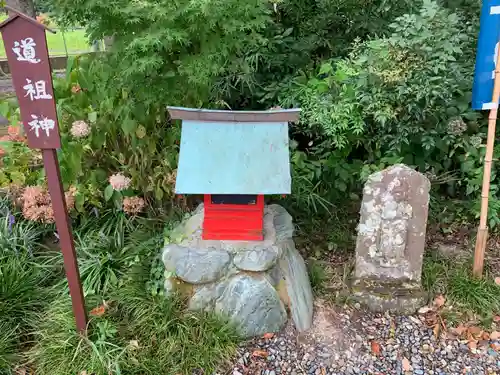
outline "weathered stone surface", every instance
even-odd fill
[[[241,270],[256,272],[260,272],[265,271],[269,269],[276,263],[279,253],[279,249],[275,246],[268,248],[255,248],[251,250],[246,251],[242,250],[236,253],[234,257],[233,262],[236,267]]]
[[[166,270],[174,273],[176,277],[188,283],[195,284],[200,284],[209,283],[217,280],[222,277],[230,261],[230,256],[226,251],[207,249],[193,249],[180,246],[173,244],[169,244],[164,248],[162,257]]]
[[[300,332],[307,329],[312,325],[313,305],[312,292],[305,263],[296,249],[292,238],[294,229],[292,218],[285,209],[277,205],[265,206],[263,241],[209,241],[201,239],[203,218],[202,205],[172,233],[170,240],[175,243],[165,247],[163,258],[167,271],[174,273],[177,279],[184,281],[186,285],[197,284],[185,289],[190,291],[189,309],[213,311],[227,316],[241,327],[242,332],[246,337],[279,330],[286,320],[286,311],[284,305],[288,306],[295,325]],[[172,283],[166,282],[165,286],[167,294],[173,290]],[[183,290],[177,286],[175,290]]]
[[[402,164],[398,164],[370,176],[364,187],[356,249],[355,283],[367,281],[380,285],[385,283],[390,291],[400,291],[388,293],[389,296],[405,295],[409,284],[420,285],[428,209],[430,182],[424,175]],[[363,293],[369,293],[370,286]],[[367,300],[377,301],[376,297]]]
[[[306,266],[304,260],[296,249],[293,240],[282,241],[284,254],[280,260],[279,267],[286,285],[289,307],[294,323],[298,331],[303,331],[308,329],[312,326],[313,312],[313,295],[309,280]]]
[[[356,300],[368,307],[371,311],[378,312],[392,312],[402,314],[412,314],[422,306],[426,304],[428,298],[428,294],[422,290],[418,283],[404,285],[396,283],[395,285],[385,282],[380,283],[367,281],[358,281],[353,285],[353,295]]]
[[[260,336],[267,332],[275,332],[280,330],[286,322],[287,316],[285,308],[273,286],[264,277],[259,278],[243,274],[234,277],[228,281],[227,286],[219,299],[215,302],[215,312],[227,317],[238,325],[244,337]]]

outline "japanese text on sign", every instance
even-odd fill
[[[46,89],[46,82],[42,80],[36,81],[33,85],[33,83],[30,79],[26,78],[26,82],[27,84],[22,87],[26,90],[26,94],[25,96],[30,98],[31,101],[41,99],[52,99],[51,95],[47,94]]]
[[[36,137],[38,138],[40,135],[40,130],[45,131],[46,136],[49,137],[50,135],[50,130],[53,130],[55,127],[55,121],[44,117],[43,118],[32,114],[31,116],[33,120],[28,123],[30,127],[30,129],[34,131]]]
[[[45,32],[47,28],[27,16],[22,14],[10,17],[2,23],[1,31],[12,77],[12,81],[16,92],[21,114],[21,120],[23,124],[29,147],[41,149],[59,149],[61,145],[54,91],[52,81],[52,76]]]
[[[18,61],[25,61],[36,64],[42,60],[36,58],[36,53],[35,48],[36,44],[33,38],[30,37],[23,39],[19,42],[20,41],[15,41],[12,50],[16,55]]]

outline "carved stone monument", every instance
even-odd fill
[[[398,164],[369,176],[364,188],[356,248],[356,257],[355,278],[353,284],[353,293],[355,298],[373,311],[413,312],[426,302],[427,295],[421,290],[421,276],[428,210],[430,182],[424,175],[402,164]]]

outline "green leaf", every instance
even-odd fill
[[[66,72],[66,81],[69,81],[73,66],[76,60],[76,57],[71,55],[67,57]]]
[[[105,188],[104,193],[104,197],[106,201],[109,201],[112,197],[114,193],[114,190],[112,186],[110,185],[109,185]]]
[[[0,103],[0,113],[3,117],[8,118],[9,108],[9,103],[5,100]]]
[[[95,123],[97,119],[97,112],[93,111],[95,112],[92,112],[88,113],[88,121],[93,122],[91,123]]]
[[[121,127],[125,135],[128,135],[135,131],[136,127],[137,124],[135,120],[128,118],[122,122],[122,123]]]
[[[161,200],[163,198],[164,194],[163,189],[159,186],[157,186],[155,190],[155,197],[157,200]]]
[[[328,74],[332,72],[333,70],[333,68],[331,64],[329,63],[325,63],[321,65],[319,72],[320,75],[324,74]]]
[[[75,207],[78,212],[84,212],[84,208],[85,198],[83,194],[77,194],[75,197]]]
[[[95,132],[93,132],[92,137],[92,143],[93,147],[97,149],[103,146],[106,140],[106,136],[105,132],[99,129]]]
[[[285,37],[289,36],[293,31],[293,27],[289,28],[283,32],[282,36]]]

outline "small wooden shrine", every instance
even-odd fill
[[[237,240],[256,241],[263,240],[264,195],[287,194],[291,192],[288,122],[297,122],[300,110],[240,111],[211,110],[168,107],[171,118],[182,120],[181,143],[175,190],[177,194],[204,194],[204,218],[202,238],[208,240]]]

